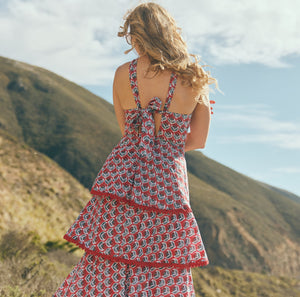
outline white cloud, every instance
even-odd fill
[[[225,137],[219,140],[223,143],[232,142],[256,143],[264,143],[273,145],[281,148],[290,149],[300,149],[300,133],[276,133],[276,132],[271,134],[263,133],[259,133],[253,134],[247,133],[247,135],[230,136],[225,138]]]
[[[1,37],[0,54],[8,57],[44,67],[68,78],[82,85],[87,84],[106,85],[111,82],[113,73],[117,65],[131,58],[123,55],[126,45],[116,34],[122,22],[122,18],[127,9],[132,7],[140,1],[118,0],[111,1],[97,0],[6,0],[2,0],[0,7],[0,33]],[[204,63],[208,58],[215,64],[251,63],[255,62],[275,67],[283,67],[287,66],[281,59],[289,54],[300,55],[300,40],[299,36],[300,18],[300,2],[296,0],[277,1],[269,0],[238,1],[232,0],[214,0],[208,1],[190,0],[189,2],[178,0],[155,1],[160,3],[168,9],[183,29],[183,33],[187,41],[191,51],[201,56]]]
[[[300,173],[300,167],[281,167],[277,168],[274,168],[273,170],[274,172],[285,173],[291,174]]]
[[[238,142],[247,143],[264,143],[286,149],[300,149],[300,123],[279,120],[275,118],[276,114],[271,111],[271,107],[265,104],[254,104],[252,105],[236,105],[232,106],[230,105],[224,106],[220,105],[219,108],[218,116],[216,120],[222,127],[226,125],[229,127],[234,127],[229,131],[230,135],[226,135],[218,137],[218,141],[222,143]],[[242,130],[242,134],[236,135],[232,135],[236,130],[238,134]]]
[[[288,65],[280,59],[288,54],[300,54],[300,35],[298,30],[300,23],[300,2],[296,0],[280,1],[265,0],[247,1],[243,0],[237,1],[232,0],[226,1],[213,0],[211,1],[194,1],[194,5],[190,5],[194,10],[193,14],[189,12],[187,31],[192,40],[193,45],[204,49],[207,54],[212,57],[212,61],[217,64],[232,63],[250,63],[255,62],[264,64],[273,67],[284,67]]]
[[[124,10],[120,9],[120,5],[123,1],[114,1],[108,5],[103,1],[89,0],[76,2],[67,0],[46,0],[42,1],[34,0],[28,1],[14,0],[6,3],[8,12],[0,17],[0,31],[1,37],[0,54],[8,57],[44,67],[80,84],[107,84],[112,78],[115,67],[123,61],[122,53],[125,49],[122,45],[122,40],[117,37],[117,32],[122,22],[122,17]]]

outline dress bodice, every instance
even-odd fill
[[[142,108],[139,95],[139,91],[137,81],[137,71],[136,73],[137,60],[133,60],[129,68],[131,87],[137,108],[125,110],[125,135],[140,138],[143,147],[152,145],[156,142],[168,142],[183,155],[185,142],[192,114],[185,114],[168,111],[173,96],[177,81],[177,77],[173,72],[170,79],[168,92],[164,107],[162,108],[162,100],[158,97],[153,97],[149,102],[147,108]],[[155,128],[154,113],[161,113],[161,119],[157,137],[155,134]],[[148,149],[148,152],[152,151]]]

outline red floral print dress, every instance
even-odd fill
[[[175,74],[171,75],[168,94],[163,110],[161,98],[153,97],[146,108],[141,107],[136,72],[137,58],[130,63],[129,71],[131,86],[137,108],[125,110],[126,118],[124,135],[109,155],[95,180],[91,189],[92,197],[64,236],[66,240],[74,243],[85,250],[85,254],[67,277],[53,296],[105,296],[116,297],[161,296],[182,297],[195,296],[192,277],[191,267],[208,265],[209,262],[197,223],[190,206],[187,172],[184,150],[185,142],[192,114],[184,114],[167,111],[176,86],[177,78]],[[155,132],[154,112],[161,112],[161,123],[157,136]]]

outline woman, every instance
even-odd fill
[[[65,239],[76,244],[87,252],[53,296],[195,296],[191,271],[192,267],[208,265],[209,261],[204,247],[198,226],[190,206],[186,166],[184,151],[205,147],[210,121],[210,107],[208,97],[208,84],[215,80],[198,65],[197,60],[192,62],[173,18],[160,5],[153,3],[146,3],[138,6],[128,14],[119,35],[126,38],[138,54],[138,58],[119,67],[116,71],[113,88],[114,107],[122,135],[120,142],[114,147],[97,176],[91,190],[93,196],[64,236]]]
[[[140,94],[142,106],[146,105],[147,99],[156,96],[164,98],[166,94],[166,89],[171,71],[179,75],[174,101],[170,108],[171,111],[188,114],[193,113],[192,119],[190,125],[191,132],[187,134],[185,146],[185,151],[204,148],[208,135],[210,119],[210,111],[209,90],[208,85],[214,82],[218,88],[217,80],[211,77],[209,72],[205,72],[198,62],[195,56],[188,53],[187,47],[180,34],[180,31],[173,18],[169,15],[167,11],[157,4],[153,3],[148,3],[137,6],[135,10],[128,14],[124,25],[118,35],[121,37],[125,36],[128,43],[132,45],[131,49],[124,53],[128,53],[134,48],[139,56],[139,62],[140,68],[138,70]],[[114,82],[114,102],[115,110],[122,134],[124,136],[125,119],[124,110],[134,107],[131,90],[128,86],[128,62],[117,69]],[[156,132],[159,126],[159,114],[156,117]],[[195,57],[195,62],[191,62],[190,56]]]

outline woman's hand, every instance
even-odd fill
[[[210,104],[215,104],[215,101],[214,100],[210,100]],[[211,111],[211,114],[213,114],[212,110],[213,108],[214,107],[210,107]]]

